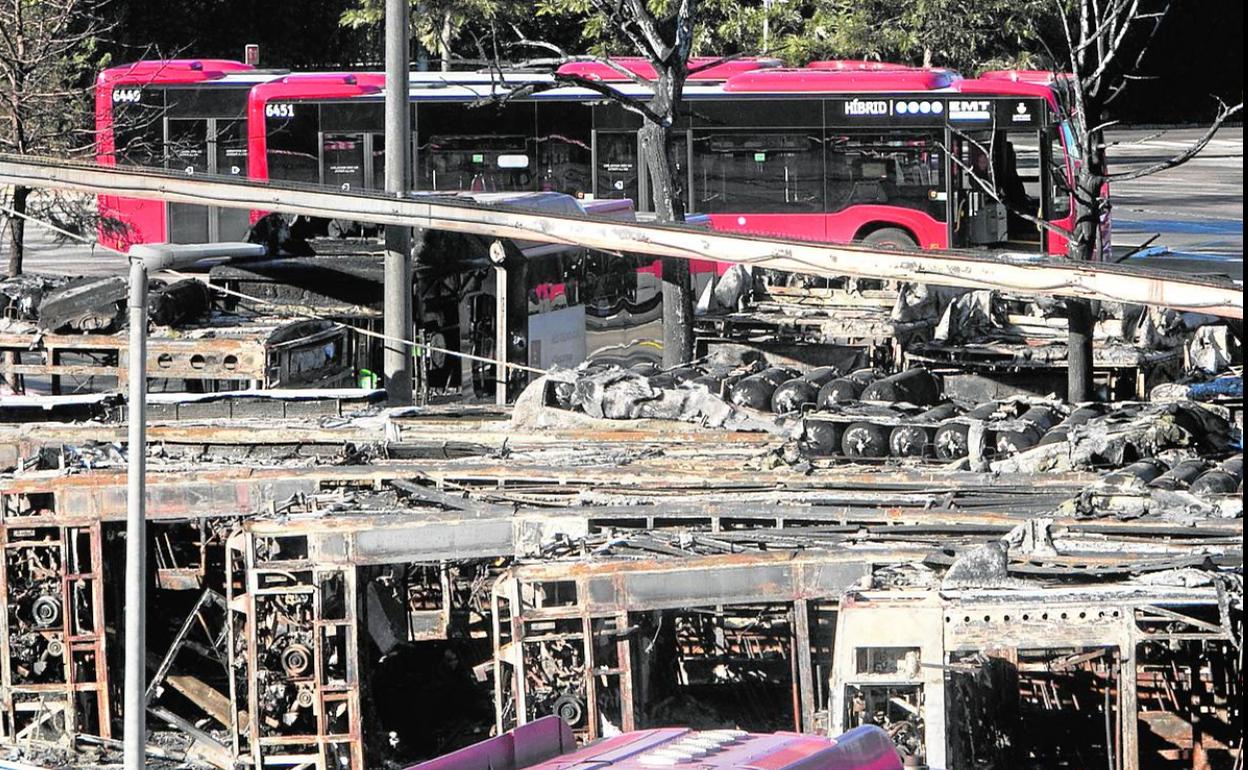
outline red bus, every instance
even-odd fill
[[[1073,222],[1070,180],[1076,162],[1054,88],[1029,74],[966,79],[946,70],[820,62],[802,69],[740,67],[689,82],[678,124],[677,177],[689,211],[709,215],[713,228],[835,242],[859,241],[929,248],[979,247],[1065,254],[1065,241],[1009,210],[1021,210],[1069,229]],[[490,104],[505,89],[496,82],[442,82],[411,85],[414,188],[432,191],[556,191],[586,198],[630,198],[641,212],[652,211],[646,170],[640,160],[637,115],[587,89],[566,86]],[[249,94],[250,177],[325,184],[351,189],[380,187],[384,76],[374,73],[325,76],[292,75],[257,85]],[[643,98],[648,92],[605,65],[576,64],[575,74],[607,81],[623,94]],[[967,169],[995,178],[995,196],[984,191]]]
[[[133,165],[162,167],[191,174],[247,175],[246,107],[250,88],[287,73],[283,71],[259,70],[237,61],[209,59],[180,59],[138,62],[105,70],[98,75],[95,88],[97,162],[104,165]],[[114,248],[124,248],[132,243],[234,241],[245,238],[249,225],[247,211],[101,195],[98,200],[101,243]]]

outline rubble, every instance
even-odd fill
[[[176,386],[148,398],[148,507],[151,561],[148,702],[153,760],[184,767],[399,768],[554,714],[582,741],[661,724],[833,733],[877,723],[909,757],[934,767],[1095,765],[1137,769],[1201,755],[1211,768],[1232,762],[1242,740],[1238,648],[1242,639],[1242,381],[1236,373],[1172,375],[1194,335],[1185,318],[1111,308],[1099,328],[1101,402],[1073,405],[1062,399],[1061,302],[1026,303],[1003,294],[862,285],[776,286],[741,268],[707,289],[697,360],[676,369],[598,359],[531,377],[510,407],[476,400],[471,365],[439,364],[465,379],[425,379],[431,394],[421,406],[385,409],[381,390],[347,387],[375,348],[344,324],[376,317],[367,257],[306,255],[214,269],[214,278],[286,306],[325,311],[318,321],[180,282],[156,291],[148,367]],[[0,586],[8,605],[0,654],[0,742],[37,763],[90,768],[116,752],[126,462],[123,345],[115,331],[42,335],[18,312],[0,344],[5,381],[28,394],[0,397]],[[361,276],[351,285],[288,279],[318,260],[328,274]],[[70,387],[97,388],[94,395],[34,395]],[[274,251],[309,251],[272,232]]]

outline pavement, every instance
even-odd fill
[[[1201,154],[1185,165],[1137,180],[1111,184],[1115,245],[1138,246],[1157,236],[1148,249],[1127,262],[1183,271],[1224,274],[1243,281],[1243,127],[1224,128]],[[95,249],[59,239],[41,228],[28,226],[28,271],[77,275],[94,274],[118,274],[125,271],[125,257],[101,248]],[[1160,161],[1177,153],[1201,135],[1201,129],[1150,130],[1136,129],[1111,132],[1110,171],[1122,171]],[[7,233],[0,241],[0,270],[7,262]]]
[[[1235,126],[1222,129],[1200,154],[1184,165],[1138,180],[1110,183],[1115,245],[1139,245],[1156,236],[1151,248],[1126,262],[1184,271],[1228,274],[1239,280],[1243,280],[1243,127]],[[1110,173],[1126,171],[1163,160],[1183,150],[1204,132],[1200,129],[1182,129],[1163,132],[1138,130],[1115,132],[1110,135]],[[1163,246],[1169,254],[1155,254]]]

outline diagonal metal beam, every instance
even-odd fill
[[[831,277],[854,276],[959,287],[995,289],[1033,295],[1079,297],[1201,312],[1232,319],[1243,319],[1243,288],[1229,280],[1113,265],[1028,256],[1025,260],[965,252],[879,249],[863,245],[832,245],[777,238],[725,233],[690,227],[623,222],[596,217],[531,212],[517,207],[488,206],[455,198],[418,195],[398,199],[379,193],[341,192],[314,186],[248,182],[232,178],[194,177],[144,169],[121,168],[0,154],[0,183],[207,205],[436,229],[494,237],[580,246],[666,257],[720,261]]]

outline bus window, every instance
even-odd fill
[[[638,177],[637,136],[635,132],[606,132],[598,131],[596,137],[596,158],[597,169],[595,194],[597,198],[614,199],[629,199],[638,204]]]
[[[1043,194],[1041,183],[1040,133],[1034,130],[1003,132],[996,139],[998,168],[997,183],[1008,209],[1008,240],[1039,243],[1041,234],[1040,227],[1025,217],[1040,217],[1042,213],[1040,204]]]
[[[312,105],[280,105],[288,111],[281,117],[271,117],[266,120],[266,130],[268,135],[267,152],[268,171],[270,179],[312,183],[320,183],[318,155],[318,144],[319,116],[317,107]]]
[[[537,189],[537,172],[534,148],[535,117],[533,103],[515,103],[498,107],[489,105],[476,107],[463,104],[422,104],[418,111],[418,141],[419,175],[422,189],[456,191],[489,192],[529,191]]]
[[[847,134],[829,137],[827,144],[827,211],[834,212],[856,205],[868,204],[905,207],[925,212],[941,222],[945,220],[943,155],[937,134],[885,135],[873,134],[867,135]]]
[[[148,88],[140,91],[140,102],[120,101],[115,96],[113,104],[114,156],[117,164],[143,166],[159,166],[164,153],[163,126],[165,114],[164,90]]]
[[[246,125],[244,120],[229,120],[219,117],[215,122],[215,173],[233,177],[245,177],[247,173],[247,146]],[[217,221],[218,237],[223,240],[231,241],[244,240],[249,230],[249,211],[242,209],[222,208],[214,210]]]
[[[207,119],[172,119],[168,119],[166,168],[192,176],[210,172],[209,128]],[[176,243],[204,243],[211,239],[209,218],[210,210],[206,207],[181,203],[168,203],[169,241]]]
[[[539,103],[537,107],[537,168],[540,190],[558,192],[581,197],[590,190],[591,140],[591,111],[586,105],[565,103]]]
[[[692,208],[699,213],[751,212],[815,213],[824,211],[823,188],[823,141],[812,132],[756,131],[706,131],[694,130],[693,159],[696,194]]]
[[[1060,129],[1050,128],[1048,137],[1050,170],[1048,183],[1049,205],[1049,218],[1053,220],[1066,218],[1071,213],[1071,186],[1069,178],[1069,167],[1065,143]]]
[[[370,161],[372,173],[370,185],[371,189],[384,189],[385,183],[385,136],[381,133],[371,133],[371,156]]]
[[[322,140],[322,180],[324,184],[345,191],[364,189],[364,134],[350,133],[348,134],[324,134]]]

